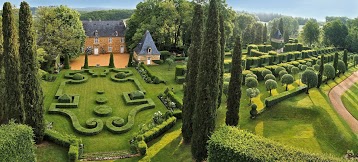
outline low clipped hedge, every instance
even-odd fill
[[[56,103],[56,106],[54,107],[59,108],[78,108],[79,100],[80,96],[79,95],[75,95],[74,97],[73,95],[73,101],[70,103]]]
[[[148,101],[148,103],[147,104],[143,104],[136,107],[132,109],[129,113],[128,117],[128,121],[124,126],[120,127],[118,127],[113,124],[113,119],[114,121],[113,117],[111,122],[111,120],[107,120],[106,122],[106,126],[109,131],[116,134],[119,134],[127,132],[132,129],[133,126],[135,121],[135,117],[138,112],[149,109],[155,108],[155,104],[154,103],[151,99],[147,99]]]
[[[284,100],[295,96],[306,91],[307,86],[305,85],[303,86],[301,86],[293,90],[283,92],[275,96],[272,96],[265,99],[265,103],[266,107],[270,107]]]
[[[138,144],[138,150],[139,152],[142,156],[146,154],[147,148],[148,148],[146,142],[142,140],[143,141],[139,141]]]
[[[125,101],[126,104],[129,105],[137,105],[144,104],[148,103],[148,99],[141,99],[131,100],[129,96],[130,93],[128,92],[123,92],[123,97]]]
[[[154,75],[154,74],[148,67],[148,66],[143,63],[140,63],[140,65],[143,69],[147,71],[148,76],[153,79],[156,77],[160,80],[160,83],[164,83],[165,81],[160,78],[159,77]]]
[[[173,116],[177,118],[178,119],[182,119],[182,111],[177,109],[173,111]]]
[[[102,96],[103,97],[100,97],[96,98],[96,103],[99,104],[105,104],[109,101],[108,100],[107,98]]]
[[[176,121],[176,117],[170,117],[162,123],[147,131],[143,134],[143,137],[145,142],[149,142],[163,134],[163,133],[167,131],[175,125]]]
[[[84,78],[84,76],[82,74],[78,73],[77,73],[73,75],[72,79],[75,80],[83,80]]]
[[[89,135],[87,136],[95,135],[99,133],[103,130],[103,125],[104,127],[103,121],[100,119],[92,118],[93,122],[95,122],[97,123],[95,128],[89,129],[81,126],[77,117],[73,112],[65,109],[60,109],[56,108],[56,103],[52,103],[48,111],[51,114],[58,114],[63,115],[69,117],[72,123],[72,125],[76,132],[77,132],[83,135]],[[89,122],[91,121],[86,121],[86,123]]]
[[[129,96],[131,100],[144,99],[144,97],[145,97],[143,92],[139,91],[132,91],[134,92],[130,92],[129,95]]]
[[[11,122],[10,124],[0,126],[0,132],[1,136],[0,143],[0,161],[9,162],[16,161],[27,162],[31,162],[36,161],[35,150],[33,138],[34,135],[32,130],[31,127],[25,125],[17,124]]]
[[[93,112],[98,116],[107,116],[111,114],[112,112],[112,108],[106,105],[99,105],[101,106],[97,106],[95,107]]]
[[[184,76],[187,70],[187,69],[186,65],[176,65],[175,76],[175,77],[180,76]]]
[[[208,161],[219,162],[236,162],[247,161],[254,162],[277,161],[333,161],[331,162],[340,161],[346,161],[340,158],[336,158],[330,155],[318,154],[311,153],[307,152],[287,146],[281,144],[261,136],[257,136],[244,130],[240,130],[237,128],[228,126],[224,126],[215,131],[208,142]]]
[[[122,72],[118,73],[114,76],[119,79],[124,79],[126,76],[126,74]]]
[[[183,106],[182,99],[174,94],[172,91],[168,91],[168,94],[167,94],[171,101],[175,103],[177,107],[181,109]]]
[[[176,76],[175,81],[177,82],[175,83],[182,84],[185,82],[185,77],[183,76]]]
[[[250,56],[252,57],[256,57],[268,55],[268,53],[261,52],[257,50],[252,49],[250,52]]]
[[[134,78],[129,78],[121,79],[115,78],[115,74],[111,76],[111,80],[115,82],[125,82],[130,81],[134,82],[134,83],[138,89],[144,93],[145,95],[146,93],[146,91],[138,80]]]
[[[44,137],[46,140],[54,142],[54,143],[64,147],[69,147],[68,155],[69,159],[70,162],[75,162],[79,157],[79,144],[82,142],[73,136],[65,135],[67,134],[62,134],[53,130],[47,130],[45,131],[45,135]]]
[[[67,94],[64,94],[58,98],[58,102],[61,103],[71,103],[72,101],[72,96],[71,96]]]

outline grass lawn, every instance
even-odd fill
[[[245,129],[254,133],[280,142],[294,147],[298,147],[311,152],[322,153],[329,153],[337,156],[341,156],[348,150],[354,150],[358,149],[357,137],[352,132],[346,123],[342,120],[331,106],[327,95],[329,90],[348,76],[354,71],[358,70],[351,68],[347,73],[334,81],[330,81],[319,89],[314,88],[310,90],[310,94],[301,94],[296,97],[286,100],[276,105],[269,109],[260,116],[254,120],[249,118],[250,107],[248,105],[249,100],[246,96],[245,87],[242,90],[242,97],[240,111],[240,128]],[[129,133],[118,135],[114,135],[104,129],[98,136],[87,137],[74,133],[73,129],[68,119],[62,116],[56,115],[46,115],[46,120],[55,122],[54,129],[70,134],[74,134],[83,140],[86,148],[85,152],[97,152],[129,149],[129,138],[138,131],[138,125],[150,121],[153,113],[158,110],[165,112],[166,110],[162,104],[156,96],[164,91],[166,87],[173,88],[178,96],[183,97],[182,85],[175,83],[174,76],[175,70],[174,65],[168,72],[168,65],[149,66],[153,73],[167,81],[167,85],[161,84],[157,85],[145,83],[140,77],[134,68],[130,68],[136,77],[147,91],[146,98],[152,98],[156,105],[156,109],[148,110],[144,112],[140,112],[136,118],[136,126]],[[81,95],[80,106],[76,113],[83,115],[82,123],[88,118],[93,116],[92,110],[94,105],[93,97],[97,96],[96,92],[99,87],[107,87],[104,94],[109,100],[112,108],[118,107],[118,116],[125,115],[126,111],[130,107],[123,105],[122,100],[115,100],[117,95],[121,95],[122,89],[129,90],[133,88],[129,83],[111,83],[111,81],[102,82],[99,78],[90,78],[87,83],[78,85],[71,85],[66,87],[66,91]],[[167,161],[170,156],[171,161],[191,161],[190,145],[182,145],[180,132],[181,126],[181,121],[179,120],[178,124],[168,132],[159,138],[149,143],[148,154],[146,157],[138,157],[116,161],[135,161],[151,159],[153,161]],[[53,97],[66,71],[59,73],[59,78],[53,83],[44,82],[43,85],[46,96],[45,101],[46,109],[53,101]],[[259,109],[263,107],[264,99],[270,95],[266,90],[263,82],[261,82],[259,88],[261,92],[260,96],[253,99],[254,104],[259,105]],[[218,111],[218,115],[216,124],[218,128],[225,123],[226,105],[224,101]],[[273,96],[285,91],[285,87],[278,81],[278,89],[273,91]],[[289,87],[291,89],[298,86],[297,81]],[[82,94],[85,95],[90,94],[89,97],[82,98]],[[79,111],[83,107],[89,110],[83,111]],[[225,95],[222,99],[226,100]]]
[[[347,110],[351,113],[354,118],[358,119],[358,104],[357,106],[358,100],[358,83],[355,84],[341,96],[342,101]]]
[[[41,144],[42,145],[37,145],[35,153],[36,153],[38,162],[52,162],[57,161],[55,162],[65,161],[69,161],[66,159],[68,159],[67,155],[68,149],[57,145],[46,141]]]

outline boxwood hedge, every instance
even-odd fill
[[[317,154],[309,153],[304,151],[280,144],[269,139],[259,136],[257,136],[244,130],[240,130],[234,127],[225,126],[215,131],[208,142],[208,161],[217,162],[238,162],[247,161],[254,162],[277,161],[333,161],[346,161],[340,158],[336,158],[330,155]]]
[[[292,90],[283,92],[275,96],[272,96],[265,99],[265,103],[266,107],[270,107],[284,100],[297,95],[306,91],[307,86],[306,85],[302,85],[304,86],[301,86]]]

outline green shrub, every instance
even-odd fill
[[[138,149],[139,153],[143,156],[145,155],[147,150],[147,146],[146,142],[142,140],[143,141],[139,141],[138,144]]]
[[[182,111],[180,110],[174,110],[173,112],[173,116],[177,118],[178,119],[182,119]]]
[[[176,76],[175,81],[176,79],[176,83],[181,84],[183,84],[185,81],[185,77],[183,76]]]
[[[117,127],[120,127],[124,125],[125,123],[124,119],[119,117],[112,117],[112,124]]]
[[[102,90],[99,90],[98,89],[97,94],[103,94],[106,93]]]
[[[67,94],[64,94],[58,98],[58,102],[61,103],[72,103],[72,97],[71,96]]]
[[[73,75],[72,79],[75,80],[83,80],[84,78],[84,76],[82,74],[78,73],[77,73]]]
[[[276,80],[276,78],[273,74],[269,74],[265,76],[264,80],[266,81],[270,79],[275,80]]]
[[[130,93],[129,96],[131,100],[144,99],[144,93],[141,91],[134,91]]]
[[[175,117],[171,117],[169,118],[160,124],[151,129],[147,131],[143,134],[144,140],[145,142],[149,142],[158,137],[167,131],[174,126],[176,122],[176,118]]]
[[[307,86],[301,86],[292,90],[283,92],[275,96],[272,96],[265,99],[265,103],[266,107],[270,107],[282,101],[284,101],[284,100],[295,96],[306,91]]]
[[[250,46],[249,44],[247,48],[247,52],[251,57],[251,51],[252,49],[259,50],[257,46],[252,44]]]
[[[100,96],[102,97],[99,97],[96,99],[96,103],[99,104],[104,104],[108,102],[108,99],[106,97]]]
[[[101,106],[96,106],[94,109],[94,113],[98,116],[107,116],[111,114],[112,112],[112,108],[106,105],[99,105]]]
[[[287,146],[283,145],[261,136],[257,136],[244,130],[240,130],[237,128],[228,126],[224,126],[217,130],[213,134],[208,142],[208,161],[219,162],[235,162],[248,161],[253,162],[276,161],[342,161],[346,161],[341,158],[336,158],[332,156],[328,155],[319,154],[315,154],[307,152]]]
[[[257,79],[256,79],[253,77],[249,77],[245,78],[245,85],[249,88],[253,88],[258,86],[258,82]]]
[[[180,76],[184,76],[186,72],[187,68],[185,65],[176,65],[175,76],[175,77]]]
[[[15,161],[28,162],[32,162],[36,161],[35,151],[33,138],[34,136],[33,132],[31,128],[25,125],[16,124],[12,122],[8,123],[10,124],[0,126],[0,132],[1,136],[0,145],[0,161],[6,161],[11,162]]]
[[[126,76],[126,74],[122,72],[119,73],[114,76],[119,79],[124,79]]]
[[[69,161],[72,162],[76,162],[74,161],[78,160],[79,154],[79,147],[75,145],[70,145],[70,147],[68,153]]]
[[[167,94],[171,101],[175,103],[177,107],[181,109],[183,105],[182,100],[181,98],[177,96],[171,91],[169,91],[168,94]]]

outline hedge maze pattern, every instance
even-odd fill
[[[76,132],[80,134],[89,136],[99,134],[103,130],[104,126],[111,132],[117,134],[128,132],[133,126],[135,122],[135,118],[136,114],[142,111],[155,108],[155,104],[152,99],[141,99],[131,100],[129,96],[130,92],[125,92],[121,94],[126,104],[127,105],[138,105],[130,111],[128,117],[126,124],[123,118],[115,116],[108,119],[104,122],[100,119],[96,118],[91,118],[86,121],[85,127],[81,125],[77,117],[70,109],[79,108],[80,95],[69,95],[73,98],[70,103],[52,103],[48,111],[51,114],[57,114],[65,116],[70,118],[73,127]],[[70,72],[65,75],[66,80],[61,83],[55,95],[55,99],[59,99],[64,94],[63,92],[66,84],[81,84],[87,82],[89,78],[85,75],[78,75],[76,74],[87,73],[93,77],[105,77],[112,71],[114,74],[110,76],[111,81],[121,83],[130,81],[134,83],[139,90],[146,94],[145,90],[137,79],[129,76],[133,75],[132,71],[128,70],[115,69],[111,68],[110,69],[106,69],[102,72],[97,73],[90,69],[83,70]],[[109,106],[107,112],[100,112],[99,107],[93,112],[98,116],[103,116],[110,115],[112,109]],[[126,77],[123,79],[119,79],[115,77],[118,73],[124,73]],[[103,94],[102,90],[99,94]],[[122,98],[119,95],[118,98]]]

